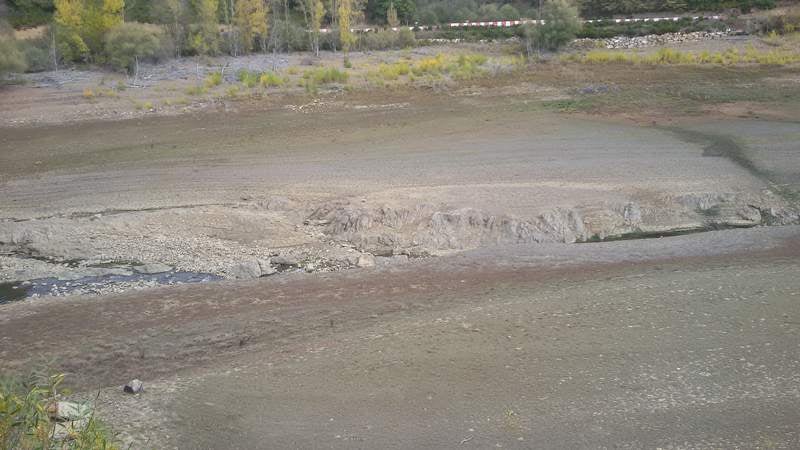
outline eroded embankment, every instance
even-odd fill
[[[409,258],[434,256],[486,246],[553,242],[573,243],[663,236],[717,229],[794,224],[800,222],[798,211],[777,195],[767,192],[760,194],[726,193],[698,193],[658,197],[645,203],[634,201],[549,209],[533,217],[491,213],[484,210],[436,204],[402,202],[375,204],[354,197],[316,204],[276,196],[261,202],[168,209],[73,215],[36,220],[0,222],[0,302],[32,296],[112,293],[167,284],[262,277],[288,271],[320,272],[408,262]]]

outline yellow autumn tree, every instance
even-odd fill
[[[195,54],[204,55],[215,54],[219,52],[219,38],[220,36],[217,15],[219,4],[219,0],[189,0],[189,8],[191,12],[192,23],[188,26],[187,48]]]
[[[310,51],[314,53],[315,57],[319,55],[320,30],[325,13],[325,7],[321,0],[304,0],[300,3],[303,9],[304,15],[309,32]]]
[[[339,24],[340,40],[344,56],[344,64],[346,68],[350,65],[349,58],[349,51],[353,43],[355,43],[355,37],[351,29],[351,23],[353,16],[353,0],[339,0],[338,20]]]
[[[54,0],[55,11],[54,20],[57,29],[56,31],[62,58],[69,60],[86,60],[100,55],[103,49],[103,38],[108,31],[123,22],[124,0]]]
[[[237,0],[235,8],[236,8],[234,20],[235,25],[241,34],[244,50],[250,52],[253,48],[253,44],[257,40],[263,52],[266,47],[266,42],[268,27],[268,7],[263,0]]]
[[[399,26],[399,21],[397,11],[392,1],[387,9],[387,23],[390,27],[395,28]]]

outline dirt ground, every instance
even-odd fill
[[[5,370],[47,360],[66,370],[92,400],[100,387],[99,413],[138,448],[261,448],[286,447],[409,448],[460,447],[565,448],[607,446],[631,448],[679,446],[686,448],[774,446],[787,449],[797,445],[798,362],[797,357],[797,265],[800,234],[795,226],[701,233],[688,236],[581,245],[545,244],[484,249],[400,267],[327,274],[299,274],[242,282],[228,282],[168,288],[103,298],[52,299],[1,306],[0,339]],[[120,385],[132,377],[144,378],[147,391],[135,397],[122,394]]]
[[[273,97],[224,100],[114,116],[120,98],[96,99],[73,108],[81,83],[65,88],[3,87],[0,97],[0,294],[42,283],[54,289],[26,300],[0,303],[0,370],[13,375],[41,366],[66,372],[84,399],[100,389],[99,413],[136,448],[322,448],[577,447],[790,448],[798,446],[797,282],[800,212],[800,88],[798,67],[597,67],[552,63],[450,85],[327,90],[315,96],[293,91]],[[225,281],[159,287],[149,274],[212,274]],[[124,397],[118,386],[136,376],[145,380],[146,394]],[[91,288],[88,281],[111,277],[123,280]],[[134,95],[164,95],[156,83]],[[399,52],[364,57],[403,57]]]

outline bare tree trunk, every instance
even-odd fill
[[[137,79],[138,81],[139,67],[139,63],[138,56],[134,56],[134,64],[135,62],[134,69],[134,80],[133,85],[138,85]]]
[[[538,20],[536,25],[541,27],[543,25],[542,22],[542,0],[539,0],[538,3],[538,13],[537,11],[538,16]],[[541,39],[537,39],[537,53],[539,58],[541,59]]]
[[[51,46],[54,71],[58,72],[58,59],[56,41],[56,35],[55,26],[51,26],[51,38],[52,36]]]

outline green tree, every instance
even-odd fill
[[[414,0],[368,0],[366,10],[367,14],[367,18],[376,23],[381,23],[387,20],[389,7],[391,6],[396,10],[398,22],[406,22],[412,19],[416,8],[416,4]]]
[[[188,16],[185,5],[184,0],[162,0],[154,3],[150,13],[152,19],[154,23],[164,26],[173,44],[173,52],[175,56],[180,56],[184,48],[185,38],[188,21]]]
[[[266,47],[266,42],[268,27],[268,11],[267,6],[263,0],[238,0],[235,6],[235,13],[234,22],[237,28],[240,32],[245,51],[252,51],[254,42],[258,39],[262,52]]]
[[[101,54],[103,49],[103,38],[107,31],[123,22],[124,0],[55,0],[56,11],[54,19],[60,52],[63,58],[69,60],[85,60]]]
[[[218,0],[189,0],[189,7],[191,14],[191,23],[188,27],[187,40],[187,47],[190,52],[200,55],[212,55],[219,53],[219,27],[217,16],[219,5]]]
[[[344,55],[344,65],[349,66],[349,51],[351,47],[355,42],[355,37],[351,29],[351,21],[353,17],[353,0],[339,0],[338,21],[339,25],[340,41]]]
[[[315,57],[319,55],[320,43],[320,32],[323,19],[325,15],[325,7],[321,0],[302,0],[300,4],[302,8],[307,28],[309,31],[309,41],[310,51],[314,53]]]
[[[24,26],[36,26],[45,24],[50,21],[55,8],[52,0],[7,0],[9,10],[8,15],[9,20],[13,26],[17,27]],[[2,5],[0,5],[0,17],[3,14]]]

